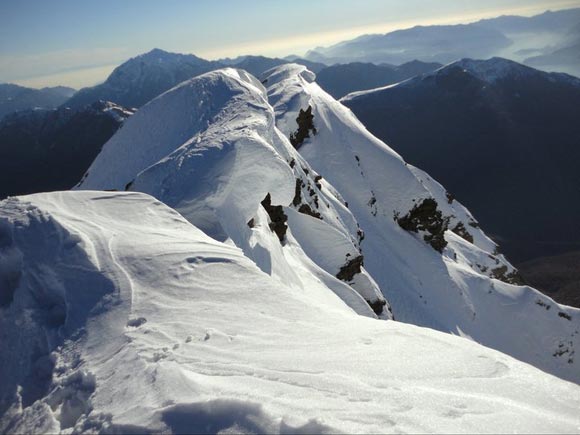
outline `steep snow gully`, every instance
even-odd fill
[[[316,86],[314,74],[299,65],[284,65],[268,71],[259,80],[241,70],[223,69],[188,80],[146,104],[108,141],[75,190],[10,198],[0,204],[0,432],[170,432],[177,433],[258,432],[279,433],[346,432],[579,432],[580,372],[576,358],[580,313],[518,283],[517,271],[499,252],[471,214],[426,173],[405,163],[394,151],[367,132],[350,111]]]

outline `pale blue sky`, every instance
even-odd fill
[[[104,80],[114,66],[131,57],[156,47],[175,52],[192,53],[209,59],[246,54],[261,54],[271,56],[282,56],[294,53],[302,54],[308,49],[320,45],[327,45],[365,33],[382,33],[419,24],[437,24],[467,22],[501,14],[531,15],[549,9],[580,6],[580,0],[292,0],[59,0],[0,0],[0,82],[13,82],[37,87],[46,85],[67,84],[77,87],[86,86]]]

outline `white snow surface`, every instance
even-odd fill
[[[515,270],[502,255],[496,253],[496,246],[479,228],[473,216],[457,201],[448,199],[444,188],[422,171],[405,163],[399,155],[367,131],[350,110],[332,98],[317,85],[305,67],[284,65],[267,72],[261,77],[268,87],[269,102],[275,110],[277,127],[287,136],[298,128],[296,121],[299,110],[311,106],[316,132],[298,150],[310,165],[340,192],[365,234],[361,247],[364,255],[366,269],[377,283],[391,306],[395,319],[467,337],[569,380],[580,383],[580,365],[574,354],[580,343],[580,310],[559,305],[548,297],[529,287],[512,285],[492,278],[503,269],[507,275]],[[473,240],[472,244],[448,230],[445,235],[448,245],[441,254],[429,246],[420,235],[403,230],[394,219],[397,214],[402,216],[425,198],[435,198],[442,215],[449,218],[449,229],[461,222]]]
[[[143,193],[82,191],[50,193],[11,198],[0,203],[0,278],[2,302],[0,316],[0,432],[7,433],[389,433],[412,432],[466,433],[483,432],[574,433],[580,431],[580,388],[471,340],[399,322],[384,321],[355,314],[333,292],[287,285],[264,272],[237,247],[210,238],[169,207]]]
[[[107,143],[75,191],[11,198],[0,204],[0,429],[4,432],[485,432],[579,432],[580,387],[580,371],[575,356],[580,326],[580,310],[561,306],[530,287],[510,285],[492,277],[515,272],[463,205],[448,197],[443,187],[424,172],[405,163],[399,155],[368,132],[351,112],[319,88],[313,73],[298,65],[283,65],[266,73],[261,82],[244,71],[228,68],[193,78],[164,93],[137,111]],[[463,237],[447,230],[445,249],[440,253],[423,240],[424,234],[404,231],[395,220],[426,199],[434,199],[451,229],[463,225]],[[296,130],[298,112],[311,106],[316,131],[296,151],[287,138]]]
[[[356,219],[329,190],[322,191],[316,185],[314,172],[276,128],[274,113],[267,100],[266,91],[257,79],[242,70],[225,69],[200,76],[183,83],[142,107],[105,146],[80,185],[80,189],[127,189],[149,193],[177,210],[191,222],[212,237],[221,241],[229,240],[239,247],[264,271],[290,286],[331,289],[359,314],[375,316],[367,302],[385,301],[381,291],[364,269],[350,282],[346,283],[336,278],[342,266],[359,254]],[[269,228],[269,219],[260,203],[269,193],[272,205],[285,205],[289,228],[283,244]],[[300,205],[305,204],[318,211],[323,221],[288,208],[295,198],[297,179],[301,184]],[[316,249],[313,248],[310,227],[316,227]],[[383,310],[380,317],[391,318],[389,310]]]
[[[518,287],[492,278],[503,269],[506,276],[515,270],[496,250],[496,245],[480,230],[471,214],[456,201],[448,201],[443,187],[420,170],[407,165],[398,154],[368,132],[349,110],[320,89],[313,74],[301,65],[283,65],[266,73],[261,82],[242,70],[228,69],[214,71],[185,82],[142,107],[106,145],[91,167],[79,189],[129,189],[148,193],[181,213],[190,222],[215,239],[234,244],[263,271],[285,285],[301,290],[305,288],[335,292],[355,313],[375,317],[366,301],[376,305],[386,298],[396,319],[467,337],[508,354],[570,381],[580,382],[580,371],[574,352],[579,343],[580,315],[577,309],[561,306],[530,287]],[[460,222],[473,240],[472,244],[448,231],[446,248],[441,255],[423,240],[423,234],[405,232],[393,219],[396,214],[403,215],[426,198],[434,198],[453,229]],[[317,134],[306,140],[298,153],[286,139],[296,128],[297,113],[311,105]],[[270,193],[272,205],[282,205],[289,227],[282,243],[269,227],[271,219],[259,203]],[[337,279],[338,272],[362,250],[365,266],[347,282]],[[304,202],[323,219],[296,212]],[[300,205],[294,205],[297,179],[300,184]],[[388,304],[379,314],[383,318],[391,318]],[[360,227],[366,236],[360,245]]]

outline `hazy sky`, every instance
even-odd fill
[[[366,33],[382,33],[419,24],[441,24],[465,22],[502,14],[532,15],[550,9],[580,6],[579,0],[205,0],[0,0],[0,82],[11,82],[35,87],[62,84],[78,87],[91,85],[104,80],[116,65],[131,57],[156,47],[171,51],[194,54],[209,59],[246,54],[261,54],[271,56],[283,56],[294,53],[301,54],[315,46],[328,45]]]

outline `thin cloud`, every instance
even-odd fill
[[[0,61],[1,81],[21,81],[43,76],[50,76],[75,71],[90,70],[126,60],[130,54],[127,48],[123,47],[116,48],[99,48],[83,50],[77,49],[62,50],[43,53],[38,53],[27,55],[4,55],[0,56]],[[31,70],[37,72],[36,74],[31,74]]]
[[[118,65],[118,63],[107,65],[77,69],[70,71],[38,76],[24,79],[15,80],[13,82],[22,86],[37,88],[48,86],[64,85],[78,89],[98,84],[105,80],[108,76]]]
[[[559,2],[549,2],[541,5],[489,10],[482,10],[466,14],[448,15],[441,17],[432,17],[420,19],[379,23],[323,32],[316,32],[308,34],[268,40],[258,40],[241,44],[235,44],[209,50],[198,50],[196,54],[211,59],[217,59],[225,57],[233,57],[243,54],[258,54],[274,56],[282,56],[290,54],[301,54],[314,47],[330,45],[366,34],[379,33],[386,33],[396,30],[408,28],[419,25],[439,25],[469,23],[486,18],[491,18],[506,14],[529,16],[544,12],[548,9],[562,9],[573,6],[580,6],[580,0],[568,0]]]

